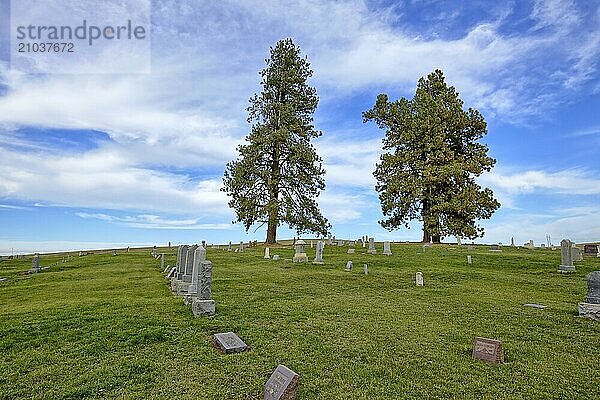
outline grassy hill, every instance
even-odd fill
[[[363,254],[363,247],[356,247],[357,254],[346,255],[347,247],[325,246],[325,265],[291,264],[292,246],[270,250],[285,260],[263,260],[263,247],[248,248],[241,254],[209,248],[206,257],[213,262],[213,297],[218,305],[215,318],[193,318],[191,309],[169,291],[168,281],[162,277],[159,264],[145,248],[112,256],[110,251],[62,261],[63,255],[41,256],[41,266],[58,263],[36,275],[22,274],[31,267],[31,258],[0,261],[0,276],[10,279],[0,284],[0,399],[32,398],[57,399],[96,398],[130,398],[261,399],[263,385],[277,365],[282,363],[301,375],[297,399],[430,399],[434,398],[481,399],[600,399],[600,323],[577,317],[577,303],[585,299],[587,272],[600,269],[600,259],[586,257],[572,276],[557,273],[560,251],[507,248],[497,254],[480,245],[473,250],[443,245],[424,250],[418,244],[393,244],[393,256]],[[470,359],[475,335],[502,340],[505,351],[505,365],[495,365]],[[234,330],[251,348],[242,354],[222,355],[210,345],[210,334]],[[415,272],[423,271],[425,287],[415,287]],[[176,248],[164,249],[169,264],[174,265]],[[549,307],[543,310],[522,306],[526,303],[539,303]],[[347,260],[355,262],[353,272],[343,271]],[[369,263],[369,276],[363,275],[362,263]],[[467,253],[473,256],[473,265],[466,264]],[[315,251],[307,246],[311,261]]]

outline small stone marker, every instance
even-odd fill
[[[8,278],[0,278],[0,282],[4,282],[8,281]]]
[[[374,238],[369,238],[369,246],[367,252],[367,253],[371,254],[375,254],[377,253],[377,249],[376,251],[374,243]]]
[[[239,245],[238,252],[244,252],[244,245],[242,240]]]
[[[269,247],[265,247],[264,255],[264,259],[270,259],[270,252]]]
[[[353,265],[352,261],[348,261],[345,268],[346,271],[351,271],[353,267]]]
[[[424,284],[423,276],[422,272],[417,272],[415,278],[417,287],[418,286],[423,286]]]
[[[524,306],[529,307],[535,308],[538,309],[544,309],[548,307],[543,305],[532,303],[527,303],[529,304],[524,304]]]
[[[583,256],[582,252],[580,248],[575,246],[572,246],[571,250],[572,252],[572,258],[573,262],[579,261],[583,261]]]
[[[369,274],[368,265],[366,264],[364,264],[363,267],[364,274],[367,275]]]
[[[472,358],[487,361],[498,364],[504,363],[504,357],[503,353],[502,344],[500,341],[486,338],[476,337],[474,340]]]
[[[588,244],[584,245],[584,254],[586,255],[597,256],[599,252],[599,246],[597,245]]]
[[[305,251],[305,244],[306,244],[302,239],[298,239],[300,240],[297,240],[294,246],[295,246],[295,253],[293,258],[293,262],[296,263],[301,263],[308,262],[308,257]]]
[[[112,256],[113,254],[113,256],[117,256],[117,250],[113,250]]]
[[[355,253],[355,249],[354,248],[350,248],[347,250],[347,254],[353,254]]]
[[[291,400],[295,399],[299,380],[299,375],[294,372],[283,365],[278,365],[278,366],[265,385],[264,390],[264,400]]]
[[[471,255],[467,255],[467,260],[468,264],[472,264],[472,257]]]
[[[248,347],[235,333],[231,332],[224,333],[218,333],[213,336],[212,340],[216,347],[220,349],[223,353],[227,354],[234,353],[239,353],[245,351]]]
[[[386,255],[392,255],[390,242],[388,241],[384,241],[384,245],[383,254]]]
[[[280,260],[280,256],[276,254],[274,256],[273,254],[272,260],[276,261]]]

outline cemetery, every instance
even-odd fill
[[[51,398],[140,398],[267,399],[493,398],[593,398],[599,396],[600,325],[600,258],[583,251],[581,262],[573,258],[574,243],[565,238],[562,249],[499,246],[502,252],[494,252],[486,245],[433,244],[425,250],[421,244],[368,241],[345,241],[343,246],[316,239],[283,240],[269,247],[243,241],[235,253],[228,244],[123,249],[77,253],[38,254],[1,260],[0,317],[0,398],[46,397]]]

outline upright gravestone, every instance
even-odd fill
[[[164,271],[165,265],[164,267],[165,261],[165,253],[161,253],[161,269],[163,269]]]
[[[374,243],[374,238],[369,238],[369,247],[367,251],[367,253],[371,254],[375,254],[377,253],[377,249],[376,251]]]
[[[423,286],[424,284],[423,276],[422,272],[417,272],[415,278],[417,287],[418,286]]]
[[[575,266],[573,265],[572,250],[572,242],[568,239],[563,239],[561,242],[561,264],[559,267],[558,271],[564,273],[575,272]]]
[[[200,268],[200,273],[198,277],[198,287],[197,294],[192,301],[192,308],[194,316],[211,316],[215,314],[215,302],[212,298],[212,263],[209,261],[202,261]]]
[[[188,288],[188,295],[195,295],[198,291],[198,281],[200,273],[202,262],[206,261],[206,250],[203,246],[199,246],[194,250],[193,257],[193,263],[192,270],[191,283]]]
[[[572,252],[572,258],[573,262],[583,261],[583,257],[582,252],[580,248],[575,246],[572,246],[571,250]]]
[[[183,275],[182,280],[189,283],[192,281],[193,270],[194,264],[194,254],[196,250],[198,247],[198,245],[192,245],[187,249],[187,253],[186,262]]]
[[[302,239],[298,239],[294,245],[295,249],[295,253],[292,261],[295,263],[303,263],[308,262],[308,258],[306,253],[305,250],[305,244],[306,244]]]
[[[457,237],[457,245],[460,246],[462,245],[461,240],[461,238],[459,237]]]
[[[392,255],[391,249],[391,245],[389,241],[384,241],[384,245],[383,252],[384,255]]]
[[[266,259],[270,259],[270,252],[269,247],[265,247],[264,253],[264,257],[262,258]]]
[[[346,271],[351,271],[353,267],[353,263],[352,261],[348,261],[345,268]]]
[[[313,261],[313,264],[323,264],[323,258],[324,242],[320,240],[317,242],[316,249],[316,253],[315,257]]]
[[[362,243],[362,247],[365,248],[366,246],[366,242],[363,238]]]
[[[472,264],[472,257],[471,255],[467,255],[467,260],[468,264]]]
[[[599,252],[599,246],[594,244],[587,244],[585,245],[584,246],[584,254],[587,255],[593,256],[597,256]]]
[[[299,375],[294,372],[283,365],[279,365],[270,377],[264,387],[264,400],[294,400],[296,396],[297,388],[299,380]]]
[[[598,321],[600,321],[600,271],[594,271],[587,275],[587,295],[585,303],[579,303],[579,315],[588,318]]]
[[[232,243],[230,240],[229,242],[227,251],[230,252],[232,251]]]
[[[239,252],[244,252],[244,245],[243,241],[240,241],[239,248]]]
[[[365,275],[368,275],[369,273],[368,266],[367,264],[363,264],[363,270]]]
[[[510,246],[513,247],[515,247],[514,241],[514,237],[511,237],[511,242]]]
[[[32,264],[31,271],[34,272],[40,272],[41,268],[40,267],[40,256],[37,254],[35,254],[32,260]]]

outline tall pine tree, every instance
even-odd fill
[[[313,126],[313,115],[319,102],[315,89],[306,83],[313,73],[307,58],[301,56],[300,50],[291,39],[280,40],[270,51],[270,58],[266,60],[267,67],[260,72],[263,91],[250,99],[248,122],[253,124],[250,133],[238,148],[239,158],[227,164],[223,179],[224,185],[223,189],[230,197],[229,206],[236,211],[237,222],[243,222],[247,232],[254,223],[267,224],[266,244],[276,243],[278,225],[285,223],[299,233],[310,232],[327,235],[330,225],[320,212],[315,200],[325,187],[322,162],[310,140],[323,134]]]
[[[402,98],[398,101],[390,102],[385,94],[379,95],[373,108],[363,113],[364,122],[375,121],[379,127],[387,131],[382,145],[384,151],[374,173],[377,182],[376,187],[385,219],[379,223],[389,231],[409,224],[410,220],[417,219],[423,222],[423,242],[439,242],[442,237],[450,235],[474,239],[483,235],[483,229],[476,224],[476,220],[489,218],[500,205],[489,188],[483,189],[475,182],[475,178],[493,167],[495,160],[487,155],[488,147],[477,142],[487,133],[487,126],[482,114],[470,108],[466,112],[454,86],[447,87],[442,71],[436,70],[425,78],[420,79],[413,99]]]

